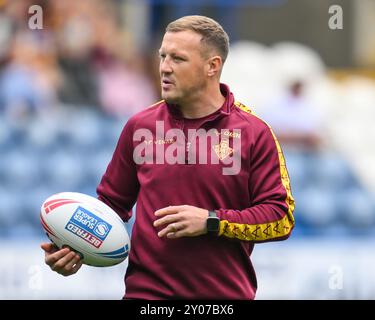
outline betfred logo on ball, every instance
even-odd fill
[[[78,207],[66,225],[65,229],[76,235],[95,247],[99,248],[111,230],[112,226],[91,212],[84,208],[80,206]]]

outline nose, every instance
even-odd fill
[[[172,69],[168,58],[165,58],[160,61],[160,73],[165,74],[172,73],[173,70]]]

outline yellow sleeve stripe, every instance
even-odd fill
[[[166,100],[161,100],[147,107],[148,108],[154,107],[155,106],[164,102]]]
[[[220,228],[219,235],[223,235],[230,238],[236,238],[241,240],[252,241],[262,241],[272,239],[285,236],[290,232],[293,225],[286,214],[282,219],[277,221],[263,224],[252,225],[246,224],[231,223],[226,220],[222,220],[220,223]]]
[[[230,238],[237,238],[241,240],[254,241],[264,241],[285,236],[290,232],[295,223],[293,213],[295,206],[295,202],[291,192],[290,181],[281,147],[271,127],[267,124],[271,132],[275,142],[278,153],[280,168],[280,172],[282,184],[286,191],[286,197],[285,201],[288,208],[288,212],[282,219],[272,222],[254,225],[233,223],[223,219],[220,223],[220,228],[219,235],[223,235]],[[246,112],[255,116],[258,118],[251,110],[240,102],[236,101],[235,106]]]

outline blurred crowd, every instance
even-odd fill
[[[147,54],[141,52],[134,46],[132,36],[123,26],[120,12],[114,1],[85,0],[77,1],[71,0],[61,1],[1,0],[0,5],[0,111],[12,117],[63,104],[94,107],[116,117],[125,117],[138,111],[153,103],[157,97],[152,74],[147,72],[152,69],[147,64],[153,62]],[[39,5],[43,11],[43,29],[30,29],[28,23],[31,16],[28,9],[33,5]]]

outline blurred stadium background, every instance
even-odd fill
[[[371,0],[219,0],[182,1],[164,0],[86,0],[76,1],[0,0],[0,299],[119,299],[124,292],[123,278],[127,262],[115,267],[99,269],[84,266],[77,275],[67,278],[56,275],[44,265],[44,256],[38,244],[46,239],[39,222],[39,208],[44,199],[55,192],[74,191],[95,195],[95,189],[109,161],[121,129],[130,116],[159,99],[157,51],[166,23],[185,14],[202,14],[211,16],[222,24],[231,37],[231,51],[221,80],[229,84],[237,99],[246,104],[273,127],[284,150],[296,204],[296,228],[291,238],[285,242],[256,245],[253,258],[258,276],[258,299],[373,299],[375,295],[375,276],[373,270],[375,259],[375,125],[375,2]],[[37,4],[43,8],[43,30],[31,30],[28,26],[30,6]],[[343,13],[343,29],[330,29],[328,22],[332,15],[328,9],[333,5],[339,5]],[[133,219],[127,226],[130,233]]]

